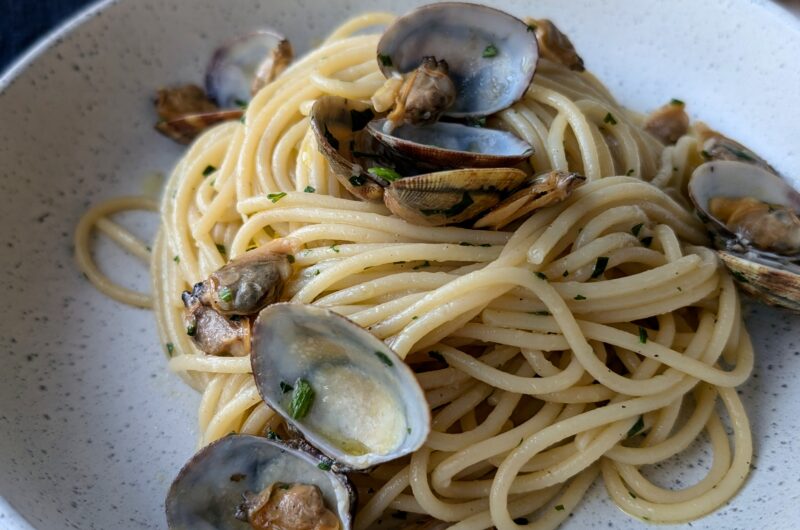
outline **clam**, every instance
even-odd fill
[[[502,198],[523,183],[525,172],[508,167],[518,164],[530,154],[528,145],[505,132],[446,123],[415,128],[426,135],[441,136],[444,147],[452,147],[464,138],[470,139],[475,152],[441,149],[424,143],[431,141],[427,136],[419,138],[420,142],[413,144],[418,151],[401,148],[393,151],[373,139],[381,135],[382,120],[373,120],[374,115],[366,104],[334,96],[325,96],[316,101],[311,112],[311,123],[320,151],[325,155],[338,179],[351,193],[360,198],[373,201],[383,200],[392,212],[409,222],[433,226],[458,223],[470,219],[498,203]],[[467,130],[467,136],[441,134],[451,128]],[[395,129],[395,134],[402,134],[408,125]],[[468,168],[439,170],[443,167]],[[471,145],[462,145],[467,150]]]
[[[690,197],[702,219],[711,230],[718,253],[743,290],[764,302],[800,311],[800,217],[800,194],[785,181],[759,164],[746,161],[717,160],[700,165],[694,172],[688,186]]]
[[[500,229],[514,221],[539,209],[556,204],[566,199],[574,189],[585,182],[586,178],[578,174],[565,171],[552,171],[545,174],[530,178],[521,189],[508,197],[476,221],[474,225],[475,228],[492,228],[496,230]]]
[[[229,354],[236,355],[246,354],[250,348],[250,323],[248,317],[257,313],[263,308],[279,300],[284,284],[293,272],[288,258],[294,247],[291,241],[281,239],[237,257],[213,273],[205,280],[194,285],[191,292],[187,291],[182,294],[185,311],[187,332],[201,350],[211,355]]]
[[[191,84],[158,91],[155,104],[159,119],[156,125],[158,131],[179,143],[187,144],[204,130],[221,122],[240,118],[243,114],[242,109],[224,110],[219,109],[215,103],[209,99],[201,87]]]
[[[685,106],[684,102],[673,98],[669,103],[661,107],[649,115],[644,125],[645,130],[654,136],[662,143],[666,145],[671,145],[676,143],[682,136],[686,134],[689,128],[689,118],[685,110]]]
[[[231,108],[244,106],[259,89],[276,78],[289,64],[294,56],[291,45],[284,36],[270,30],[260,30],[229,41],[215,51],[207,69],[205,84],[208,95],[222,108]]]
[[[430,430],[430,413],[426,399],[410,368],[385,344],[367,331],[345,318],[325,309],[306,305],[282,303],[272,305],[261,311],[253,326],[252,368],[257,388],[262,398],[311,444],[333,460],[335,469],[362,470],[413,452],[424,443]]]
[[[438,172],[395,180],[384,192],[384,203],[396,215],[414,224],[433,226],[456,224],[469,220],[497,204],[503,196],[516,189],[524,182],[526,175],[523,171],[510,168],[471,168]]]
[[[698,135],[698,148],[703,159],[708,161],[723,160],[738,161],[758,166],[772,173],[777,174],[777,171],[766,161],[744,145],[708,127],[704,123],[700,122],[695,125]]]
[[[379,141],[398,155],[424,163],[452,168],[464,168],[513,167],[527,160],[533,153],[531,146],[513,134],[504,131],[480,127],[468,126],[456,123],[442,122],[424,126],[404,124],[392,129],[391,133],[385,133],[385,120],[373,120],[367,127],[370,133]]]
[[[538,43],[538,49],[541,57],[566,66],[572,70],[581,72],[585,70],[583,59],[578,54],[569,38],[549,19],[526,19],[529,28],[533,29],[536,35]]]
[[[325,156],[341,184],[355,196],[368,201],[381,201],[383,194],[383,187],[366,172],[371,160],[376,160],[379,156],[372,145],[372,138],[363,131],[368,122],[374,118],[374,114],[368,105],[357,101],[335,96],[323,96],[314,103],[310,115],[310,123],[316,138],[318,148]]]
[[[486,116],[507,108],[523,96],[532,79],[538,58],[538,50],[536,38],[524,22],[504,12],[481,5],[453,2],[423,6],[401,17],[386,30],[377,47],[379,65],[385,76],[390,79],[395,73],[405,76],[417,70],[427,57],[446,62],[448,75],[454,85],[456,93],[453,103],[442,113],[446,116],[461,118],[476,116]]]
[[[170,487],[165,504],[168,526],[172,530],[224,530],[288,528],[295,530],[329,530],[350,529],[355,503],[355,490],[345,477],[330,469],[329,463],[303,448],[303,444],[284,443],[250,435],[230,435],[205,447],[186,463]]]

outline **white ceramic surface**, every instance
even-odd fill
[[[73,226],[88,205],[106,197],[141,192],[145,175],[170,169],[182,150],[152,131],[151,97],[156,86],[183,81],[200,81],[205,62],[216,43],[263,24],[279,27],[301,51],[319,40],[338,21],[365,8],[403,9],[418,1],[374,0],[283,1],[279,0],[122,0],[89,10],[27,56],[0,80],[0,230],[3,303],[0,308],[0,526],[5,529],[147,529],[164,527],[163,498],[172,476],[194,449],[197,396],[166,370],[151,313],[116,304],[97,293],[74,267],[71,242]],[[626,105],[645,111],[675,96],[688,102],[691,112],[755,148],[786,174],[800,176],[800,21],[771,3],[744,0],[594,1],[590,0],[489,1],[516,13],[551,17],[570,35],[589,66]],[[755,373],[740,391],[751,418],[756,452],[752,476],[731,504],[691,526],[705,529],[800,528],[800,338],[800,318],[773,309],[748,308],[748,323],[758,351]],[[650,528],[615,509],[597,483],[564,528]],[[665,485],[687,485],[711,460],[700,443],[654,472]],[[117,277],[127,276],[129,284],[147,289],[147,269],[103,243],[99,251]],[[153,233],[153,219],[132,216],[126,220],[142,233]]]

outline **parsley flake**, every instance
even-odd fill
[[[280,199],[284,198],[287,194],[286,192],[282,192],[278,193],[271,193],[267,195],[267,198],[273,203],[277,203]]]
[[[648,338],[648,334],[646,329],[640,326],[638,327],[639,335],[639,342],[643,344],[647,342]]]
[[[313,403],[315,397],[315,393],[309,382],[303,378],[298,378],[295,383],[288,409],[290,416],[294,419],[301,419],[307,415]]]
[[[538,271],[534,273],[539,279],[546,280],[548,279],[546,275],[542,272]]]
[[[643,416],[640,415],[638,419],[634,424],[629,430],[627,434],[627,438],[630,438],[636,435],[643,430],[644,426]]]
[[[498,48],[493,44],[489,44],[484,50],[482,54],[482,57],[487,58],[492,58],[498,55]]]
[[[603,122],[612,125],[616,125],[618,122],[610,112],[608,112],[605,117],[604,116]]]
[[[392,182],[403,177],[398,172],[393,169],[385,167],[375,166],[376,167],[369,168],[368,171],[371,175],[378,177],[389,182]]]
[[[374,353],[382,363],[389,367],[393,367],[393,363],[391,359],[384,353],[380,351],[375,351]]]
[[[305,193],[315,193],[316,189],[313,187],[309,185],[310,186],[306,186],[304,190]]]
[[[579,294],[574,297],[574,300],[578,300],[579,301],[588,299],[586,297],[580,294]]]
[[[218,170],[215,166],[211,165],[207,165],[205,169],[204,169],[202,173],[204,177],[206,177]]]
[[[608,263],[609,258],[605,256],[598,257],[593,271],[591,275],[592,279],[600,277],[604,273]]]

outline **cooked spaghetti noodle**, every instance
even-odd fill
[[[233,431],[260,435],[282,421],[260,399],[251,375],[249,358],[207,356],[195,348],[184,327],[180,294],[236,256],[279,237],[290,236],[305,247],[294,256],[294,275],[285,292],[285,300],[327,307],[345,315],[386,342],[415,369],[433,411],[433,431],[425,446],[411,457],[379,467],[367,475],[353,476],[361,497],[355,528],[366,529],[394,510],[428,515],[462,529],[555,528],[569,516],[593,481],[601,475],[611,499],[631,515],[654,522],[675,523],[701,517],[728,501],[747,478],[752,451],[748,420],[735,389],[752,371],[753,350],[742,320],[735,285],[706,244],[705,231],[688,209],[681,193],[693,168],[696,139],[691,133],[666,149],[642,129],[641,117],[623,109],[589,72],[575,72],[543,59],[523,100],[490,119],[490,125],[514,132],[535,148],[531,162],[537,172],[558,169],[578,171],[588,182],[560,204],[536,212],[511,232],[413,225],[391,215],[383,205],[355,200],[340,186],[315,141],[307,116],[314,101],[325,94],[367,101],[384,81],[374,58],[378,34],[360,35],[363,29],[390,23],[392,15],[369,14],[351,19],[254,97],[243,120],[221,124],[199,138],[175,168],[163,194],[161,228],[152,254],[153,300],[162,339],[172,356],[168,365],[203,395],[198,417],[203,446]],[[715,457],[706,478],[684,490],[666,490],[650,482],[641,471],[686,449],[705,430]],[[78,229],[77,250],[81,265],[98,288],[121,301],[147,307],[147,297],[114,286],[91,263],[87,235],[93,224],[138,254],[142,250],[105,218],[117,208],[149,207],[149,203],[128,200],[91,212]],[[733,430],[732,448],[715,404],[722,402]]]

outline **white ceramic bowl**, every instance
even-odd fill
[[[2,263],[0,319],[0,528],[163,529],[163,497],[175,472],[194,450],[197,396],[167,371],[151,313],[113,303],[95,291],[75,268],[71,243],[74,224],[89,204],[116,195],[141,192],[146,174],[169,171],[182,150],[152,131],[151,95],[159,85],[201,79],[207,57],[218,42],[265,24],[282,29],[301,51],[316,43],[341,19],[365,9],[401,10],[421,2],[389,0],[328,0],[324,2],[265,0],[124,0],[106,3],[83,14],[36,47],[0,80],[0,180]],[[800,175],[800,21],[773,4],[754,0],[591,1],[589,0],[487,1],[519,14],[552,17],[570,36],[589,66],[627,106],[649,110],[674,96],[687,101],[692,113],[751,146],[787,175]],[[800,527],[800,341],[800,319],[779,310],[749,307],[748,324],[757,346],[756,370],[741,392],[752,422],[756,453],[752,476],[729,506],[693,524],[694,529],[787,529]],[[564,528],[649,528],[615,509],[597,484]],[[687,484],[711,460],[701,443],[656,471],[665,485]],[[147,269],[103,244],[99,251],[114,275],[147,289]],[[135,217],[127,220],[144,233],[153,233],[153,219]]]

